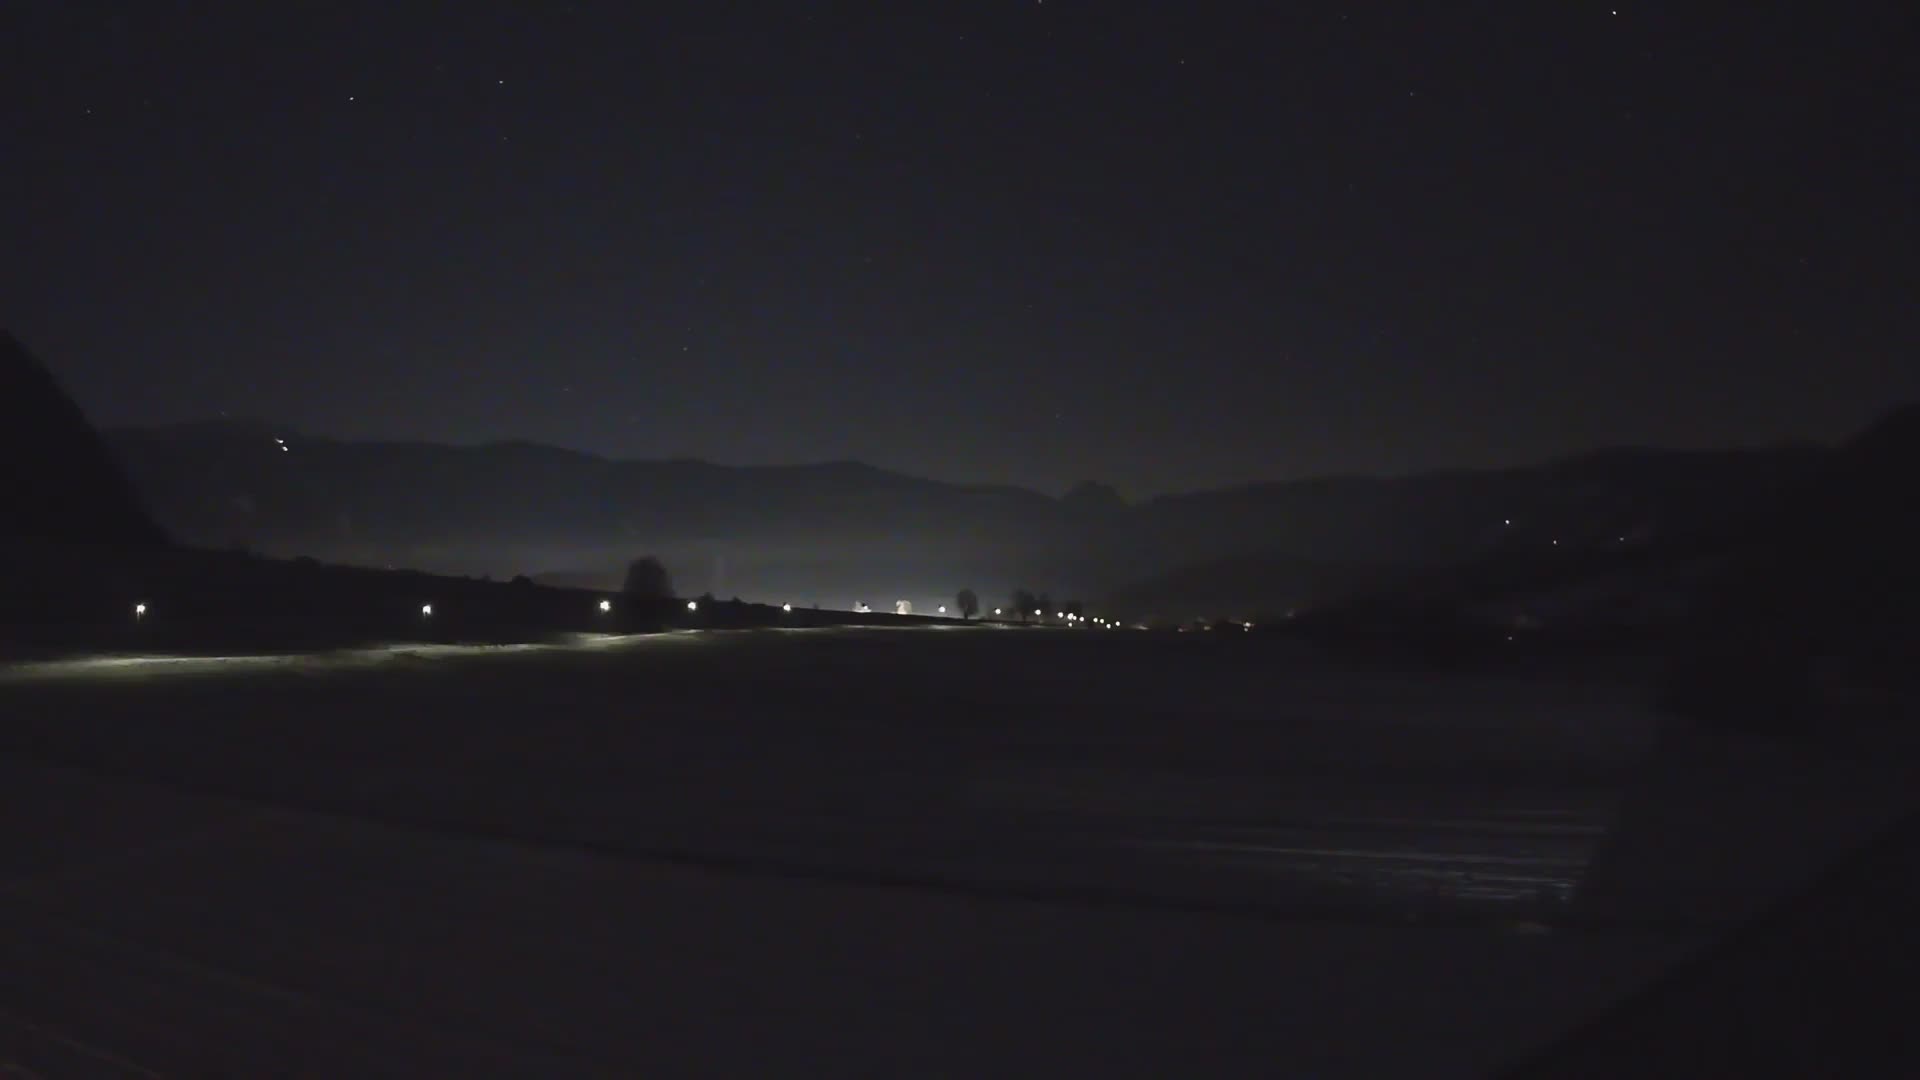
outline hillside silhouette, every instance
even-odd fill
[[[1688,644],[1669,683],[1674,704],[1709,724],[1800,731],[1838,706],[1864,721],[1895,720],[1920,686],[1920,615],[1913,606],[1920,595],[1920,492],[1912,479],[1920,473],[1920,404],[1894,410],[1840,447],[1809,482],[1788,492],[1755,521],[1753,540],[1730,553],[1726,568],[1704,592],[1687,629]]]
[[[1807,475],[1827,452],[1813,446],[1719,452],[1607,451],[1539,466],[1378,477],[1333,477],[1158,497],[1130,504],[1109,487],[1090,482],[1059,498],[1020,488],[953,485],[850,462],[782,467],[730,467],[695,461],[622,461],[524,442],[462,447],[417,443],[361,443],[313,437],[263,424],[216,423],[108,432],[108,439],[168,528],[195,543],[374,566],[411,566],[449,573],[534,576],[589,587],[615,588],[635,550],[658,552],[688,592],[776,596],[849,607],[853,599],[913,595],[944,602],[961,583],[999,597],[1024,584],[1101,599],[1105,608],[1123,616],[1277,610],[1322,598],[1328,577],[1342,589],[1399,580],[1411,568],[1439,566],[1559,539],[1568,551],[1701,530],[1767,491]]]
[[[7,503],[0,517],[0,539],[10,543],[89,545],[114,548],[155,549],[167,546],[168,537],[150,517],[120,467],[78,407],[27,348],[6,331],[0,329],[0,489]]]
[[[1625,449],[1595,452],[1543,465],[1494,470],[1450,471],[1391,478],[1341,477],[1175,497],[1153,503],[1138,543],[1175,568],[1135,580],[1106,593],[1101,604],[1127,616],[1208,613],[1255,617],[1348,602],[1377,594],[1428,604],[1458,604],[1634,557],[1650,548],[1680,548],[1738,529],[1737,523],[1779,486],[1799,484],[1816,470],[1827,452],[1811,446],[1708,452]],[[1246,540],[1247,550],[1188,562],[1174,557],[1181,522]]]

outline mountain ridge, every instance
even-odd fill
[[[1612,448],[1509,469],[1448,469],[1394,476],[1336,476],[1176,493],[1128,504],[1113,488],[1089,480],[1059,497],[1021,487],[955,484],[852,461],[737,467],[696,460],[616,459],[521,440],[469,445],[336,440],[249,420],[108,430],[108,441],[167,526],[196,543],[355,563],[504,576],[552,572],[583,583],[611,579],[626,560],[644,551],[661,555],[690,592],[797,597],[845,607],[880,595],[941,604],[963,585],[992,598],[1020,586],[1091,598],[1207,564],[1359,566],[1443,563],[1528,538],[1576,543],[1700,527],[1740,501],[1811,468],[1829,450],[1805,446],[1719,451]],[[1280,603],[1304,579],[1278,570],[1262,607]],[[1189,611],[1187,598],[1172,596],[1154,604]]]
[[[512,450],[537,452],[613,465],[692,466],[716,470],[766,473],[828,471],[874,474],[967,491],[996,491],[1025,494],[1060,501],[1095,493],[1104,502],[1110,493],[1131,509],[1184,500],[1351,484],[1386,483],[1419,479],[1472,478],[1531,470],[1569,469],[1634,460],[1713,459],[1775,454],[1816,454],[1839,448],[1846,440],[1831,444],[1805,439],[1781,439],[1732,447],[1666,447],[1644,444],[1617,444],[1576,451],[1535,461],[1493,466],[1444,466],[1395,472],[1330,472],[1283,479],[1203,486],[1127,500],[1110,483],[1085,478],[1058,495],[1020,484],[941,479],[848,457],[788,463],[738,464],[694,456],[634,457],[608,455],[515,436],[474,442],[452,442],[418,439],[359,439],[306,432],[294,427],[256,419],[209,418],[156,424],[120,425],[100,430],[109,443],[187,435],[255,435],[331,445],[464,451]],[[1920,414],[1920,403],[1903,408]]]

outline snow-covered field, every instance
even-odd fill
[[[777,863],[797,871],[875,875],[984,888],[1094,890],[1147,901],[1224,904],[1270,911],[1398,918],[1543,918],[1569,896],[1652,729],[1631,688],[1596,680],[1568,683],[1449,679],[1427,673],[1332,670],[1284,644],[1118,635],[927,630],[688,633],[507,647],[400,646],[293,657],[108,657],[22,665],[0,676],[15,696],[44,703],[33,745],[63,761],[133,770],[145,778],[293,805],[510,832],[547,842]]]
[[[15,922],[0,968],[93,973],[121,1013],[0,979],[0,1045],[85,1042],[151,1062],[203,1064],[181,1040],[247,1021],[283,1035],[234,1045],[231,1067],[257,1071],[295,1049],[336,1070],[365,1066],[333,1041],[346,1026],[415,1068],[521,1061],[529,1075],[580,1061],[613,1073],[725,1071],[781,1059],[801,1072],[973,1073],[1039,1065],[1133,1072],[1474,1075],[1549,1038],[1714,935],[1716,926],[1663,918],[1656,889],[1638,888],[1599,925],[1572,898],[1617,820],[1644,821],[1658,726],[1633,681],[1607,673],[1530,678],[1335,668],[1271,640],[924,629],[695,633],[493,649],[407,646],[285,658],[91,658],[0,670],[0,760],[15,805],[0,852],[0,901]],[[126,1019],[169,985],[168,1038]],[[675,1016],[680,1028],[617,1029],[616,1015]],[[1611,872],[1662,873],[1610,849]],[[687,1024],[725,1044],[692,1045]]]

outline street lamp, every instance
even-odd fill
[[[431,603],[424,603],[420,609],[420,613],[423,618],[431,617],[433,613],[433,607]]]
[[[792,610],[792,605],[790,602],[782,604],[782,611],[789,614]]]
[[[598,604],[598,608],[602,613],[606,613],[612,611],[612,605],[610,599],[601,599]]]
[[[698,605],[697,601],[687,601],[686,607],[689,612],[694,612],[698,610]]]
[[[138,602],[133,606],[133,611],[136,619],[143,618],[148,609],[146,603],[142,602]]]

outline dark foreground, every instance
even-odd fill
[[[395,650],[313,659],[67,664],[0,673],[0,909],[0,1060],[45,1075],[557,1075],[1094,1073],[1116,1075],[1479,1075],[1554,1039],[1725,929],[1618,912],[1596,926],[1569,900],[1650,748],[1651,726],[1630,687],[1605,677],[1524,681],[1324,670],[1283,646],[1130,635],[927,629],[684,634],[542,651]]]

